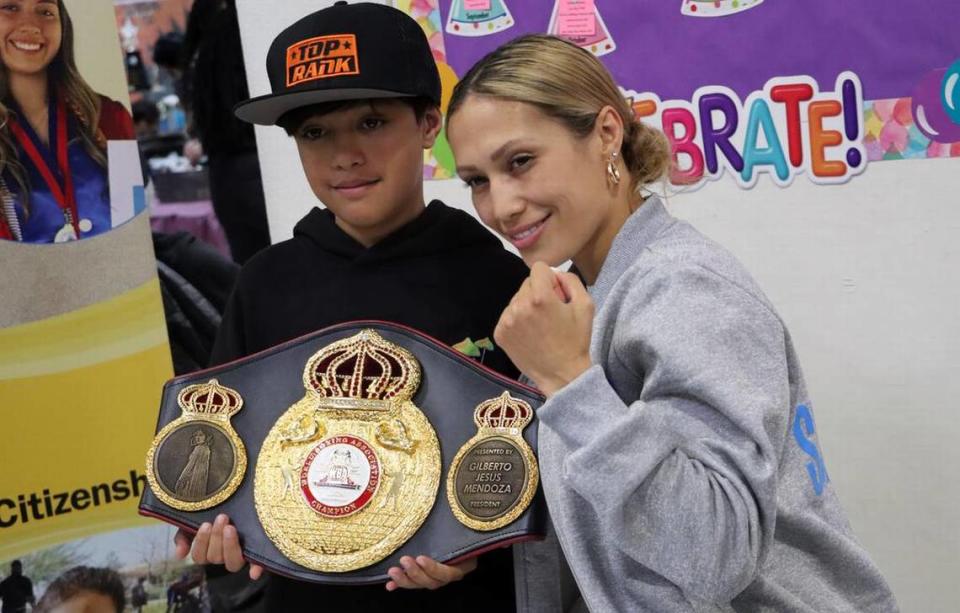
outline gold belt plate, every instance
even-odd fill
[[[254,491],[255,506],[265,533],[285,556],[304,567],[323,572],[345,572],[369,566],[386,558],[417,532],[436,501],[441,471],[439,439],[427,418],[411,400],[421,382],[420,364],[410,352],[369,329],[325,347],[309,358],[302,374],[306,394],[276,421],[263,443],[255,468]]]

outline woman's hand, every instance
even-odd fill
[[[415,558],[411,556],[403,556],[400,560],[401,567],[393,567],[388,570],[388,574],[391,579],[386,585],[387,591],[393,591],[399,588],[414,589],[437,589],[462,578],[477,568],[477,558],[474,557],[455,565],[448,565],[440,563],[426,556],[419,556]]]
[[[593,301],[576,275],[569,273],[556,273],[545,264],[538,262],[533,265],[530,274],[501,316],[494,334],[495,341],[508,355],[521,372],[531,379],[548,398],[589,368],[591,364],[589,350],[594,311]]]
[[[236,572],[242,569],[246,563],[241,548],[236,528],[230,524],[228,516],[220,513],[212,524],[204,522],[193,537],[183,530],[178,530],[174,538],[177,558],[182,559],[191,554],[192,560],[197,564],[223,564],[229,572]],[[250,564],[249,571],[249,577],[253,580],[259,579],[263,572],[263,567],[255,564]]]

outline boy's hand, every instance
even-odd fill
[[[494,339],[524,375],[530,378],[548,398],[592,366],[589,351],[595,304],[577,276],[571,273],[557,273],[540,261],[532,266],[530,275],[502,314],[494,332]]]
[[[455,565],[448,565],[437,562],[426,556],[419,556],[415,558],[408,556],[403,556],[400,560],[401,567],[392,567],[388,571],[391,581],[387,581],[386,588],[389,592],[399,588],[414,589],[423,588],[433,590],[463,578],[466,574],[476,569],[478,558],[474,557]]]
[[[208,522],[202,523],[194,537],[190,535],[182,529],[178,531],[174,538],[177,558],[184,559],[190,553],[193,560],[197,564],[223,564],[229,572],[236,572],[242,569],[246,563],[243,556],[236,528],[230,524],[228,516],[224,514],[219,514],[212,525]],[[263,567],[251,563],[249,569],[249,577],[253,580],[259,579],[263,572]]]
[[[183,530],[179,530],[175,536],[176,554],[181,560],[191,553],[192,560],[198,564],[222,564],[231,572],[236,572],[242,569],[246,562],[243,557],[236,528],[229,523],[229,518],[221,513],[212,524],[204,522],[193,537]],[[458,581],[477,567],[476,557],[455,565],[448,565],[439,563],[426,556],[413,557],[405,556],[400,559],[401,567],[393,567],[387,572],[392,579],[385,586],[389,592],[400,588],[415,589],[419,588],[436,589],[454,581]],[[263,567],[255,564],[250,564],[249,575],[251,579],[256,580],[263,574]]]

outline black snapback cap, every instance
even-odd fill
[[[272,125],[285,113],[296,108],[324,102],[376,98],[425,97],[439,105],[441,97],[440,76],[428,41],[420,25],[403,11],[384,5],[368,3],[348,4],[342,1],[330,7],[307,15],[282,31],[273,41],[267,54],[266,66],[272,92],[240,103],[233,110],[239,119],[255,124]]]

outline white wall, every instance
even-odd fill
[[[753,190],[741,190],[729,178],[669,199],[671,210],[732,250],[753,273],[789,325],[807,377],[829,473],[857,534],[891,583],[904,612],[938,613],[960,611],[960,512],[960,444],[960,419],[954,418],[960,385],[960,321],[955,312],[960,301],[960,159],[882,162],[870,165],[864,174],[841,186],[816,186],[801,176],[787,189],[779,189],[764,177]],[[292,141],[277,127],[257,130],[273,240],[288,238],[295,223],[315,202],[300,168]],[[252,95],[268,92],[263,58],[273,36],[296,18],[331,2],[288,0],[279,6],[252,0],[238,0]],[[470,211],[468,194],[457,180],[426,183],[427,196]]]
[[[291,237],[294,224],[317,202],[304,177],[294,142],[280,127],[255,127],[271,237],[274,243]],[[252,96],[270,93],[270,87],[265,68],[266,53],[274,37],[283,29],[305,15],[334,4],[334,0],[286,0],[277,3],[258,0],[237,0],[238,13],[249,89]]]
[[[74,27],[76,63],[81,74],[94,90],[121,103],[129,109],[130,105],[123,56],[116,27],[116,18],[112,0],[65,0]]]
[[[954,468],[960,464],[960,423],[955,416],[960,389],[960,321],[955,312],[960,302],[960,243],[956,240],[960,232],[960,159],[882,162],[870,165],[863,175],[842,186],[815,186],[801,176],[785,191],[763,179],[753,190],[743,191],[726,179],[694,193],[672,197],[672,211],[731,249],[752,272],[789,325],[805,372],[829,473],[856,533],[891,583],[904,612],[942,613],[960,611],[960,528],[960,481]]]

